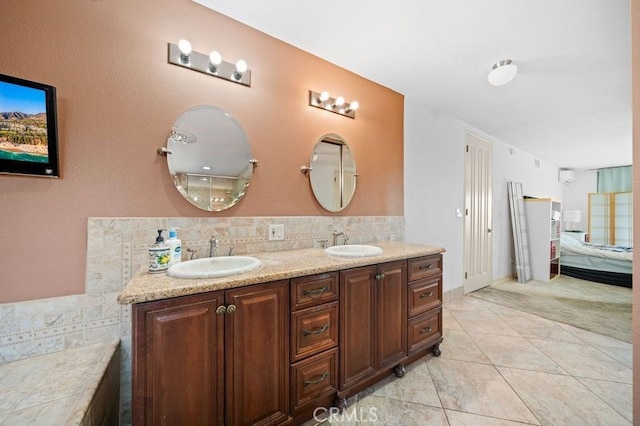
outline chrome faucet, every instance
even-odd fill
[[[217,251],[218,241],[214,235],[212,235],[210,241],[209,239],[210,245],[210,250],[209,257],[216,257],[217,255]]]
[[[187,252],[190,253],[190,260],[195,260],[193,259],[197,258],[197,249],[193,248],[187,248]]]
[[[339,232],[337,230],[332,233],[333,237],[333,244],[334,246],[337,245],[337,241],[339,236],[342,236],[343,238],[343,245],[346,245],[349,238],[345,231]]]

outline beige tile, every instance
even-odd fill
[[[559,342],[552,342],[534,339],[529,341],[536,346],[573,376],[614,381],[625,383],[632,383],[632,370],[628,368],[619,362],[608,356],[592,346]]]
[[[490,417],[471,414],[463,412],[451,410],[445,410],[445,413],[448,419],[450,426],[522,426],[524,423]]]
[[[5,419],[4,424],[11,425],[32,425],[36,426],[45,425],[65,425],[67,417],[69,414],[69,406],[73,405],[76,399],[73,395],[68,397],[59,399],[40,405],[19,410],[15,410]]]
[[[500,372],[536,416],[543,425],[629,425],[629,421],[612,408],[573,377],[501,367],[497,367]]]
[[[440,345],[441,353],[440,357],[446,359],[450,359],[462,361],[466,361],[479,363],[490,364],[489,360],[465,331],[455,330],[445,330],[443,343]]]
[[[582,378],[577,379],[590,390],[597,395],[615,410],[631,422],[633,415],[633,386],[629,384]]]
[[[444,412],[441,408],[429,407],[419,404],[379,397],[375,395],[369,395],[358,402],[358,411],[360,424],[364,425],[369,424],[379,424],[387,426],[398,426],[449,425]]]
[[[526,339],[518,336],[505,336],[481,333],[477,333],[469,332],[470,336],[475,343],[490,361],[493,365],[497,365],[516,368],[560,374],[567,374],[565,370]]]
[[[627,348],[621,348],[609,347],[597,346],[596,348],[605,354],[616,360],[630,369],[634,368],[633,367],[633,350],[631,347]]]
[[[452,311],[468,311],[475,312],[479,311],[490,312],[490,310],[487,306],[487,303],[479,299],[465,296],[465,297],[451,301],[446,304],[446,308]]]
[[[493,366],[438,358],[433,358],[427,364],[444,408],[492,417],[515,421],[539,424],[533,415],[503,378]]]
[[[518,332],[512,328],[503,320],[497,315],[490,311],[460,311],[454,310],[450,312],[466,332],[476,332],[503,335],[519,336]]]
[[[407,371],[404,377],[398,378],[393,375],[381,384],[374,386],[372,395],[379,397],[390,398],[397,400],[408,402],[417,403],[424,405],[436,407],[441,407],[441,403],[434,385],[429,371],[424,361],[419,361],[407,367]]]
[[[583,343],[580,339],[561,327],[556,322],[532,315],[505,316],[500,314],[498,315],[523,337],[528,338],[536,338],[548,340],[575,343]]]
[[[626,342],[602,335],[586,330],[575,327],[567,324],[556,323],[561,327],[580,339],[581,340],[586,343],[595,346],[611,347],[626,348],[630,348],[632,347],[631,343]]]
[[[462,327],[452,315],[448,309],[443,309],[442,315],[443,321],[443,328],[445,331],[448,330],[463,330],[463,328]]]

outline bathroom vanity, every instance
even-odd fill
[[[191,418],[199,424],[299,424],[311,418],[317,407],[346,406],[346,399],[392,373],[402,377],[408,364],[430,353],[438,357],[442,334],[442,248],[394,242],[375,244],[384,251],[378,256],[351,258],[329,256],[321,248],[254,254],[263,263],[258,269],[240,275],[213,279],[180,279],[139,271],[118,297],[120,304],[133,304],[133,424],[187,424]]]

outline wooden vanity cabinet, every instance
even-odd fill
[[[279,424],[289,419],[289,281],[275,282],[137,304],[133,306],[133,425],[219,424],[260,425]]]
[[[338,396],[339,400],[352,395],[377,381],[405,359],[407,348],[407,261],[397,261],[352,269],[340,272],[340,336],[339,389]]]
[[[440,356],[439,346],[443,339],[442,334],[442,255],[438,254],[408,260],[408,335],[408,356],[419,355],[426,350],[430,349],[434,356]]]
[[[291,380],[290,386],[291,404],[290,408],[294,424],[299,424],[313,417],[313,411],[318,407],[329,407],[333,405],[337,391],[338,371],[339,298],[338,271],[291,279],[291,352],[290,356]]]

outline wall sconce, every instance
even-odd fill
[[[175,65],[190,69],[212,76],[220,78],[247,86],[251,87],[251,72],[248,68],[247,63],[243,60],[239,60],[235,64],[224,61],[220,53],[216,51],[212,51],[209,55],[204,54],[193,50],[189,41],[182,39],[177,44],[171,43],[168,44],[168,62]]]
[[[325,91],[321,92],[321,93],[309,90],[309,105],[318,108],[330,111],[350,118],[355,119],[355,111],[359,108],[359,104],[357,101],[353,101],[347,104],[342,96],[335,98],[330,97],[329,93]]]

